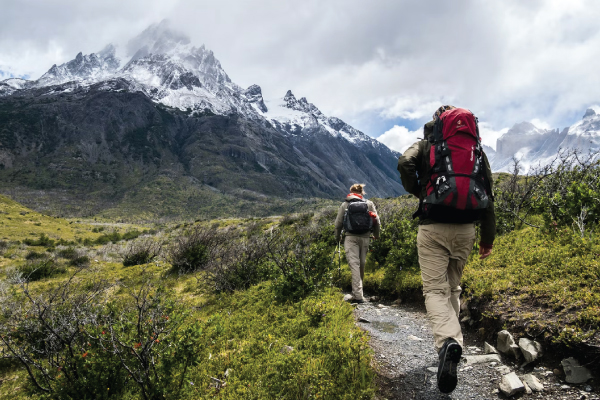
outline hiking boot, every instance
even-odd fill
[[[462,347],[453,339],[447,339],[439,353],[439,363],[437,377],[438,387],[441,393],[450,393],[456,388],[457,382],[457,367],[462,355]]]

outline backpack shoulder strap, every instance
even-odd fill
[[[438,116],[435,120],[433,129],[432,133],[429,137],[429,142],[433,144],[433,143],[437,143],[443,140],[443,123],[442,119]]]

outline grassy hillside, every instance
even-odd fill
[[[342,302],[340,291],[332,286],[334,271],[328,261],[332,250],[332,212],[296,215],[277,218],[238,220],[233,219],[190,224],[139,226],[81,223],[42,216],[4,198],[0,222],[9,226],[0,253],[0,380],[0,399],[59,398],[188,398],[257,399],[296,398],[371,398],[374,391],[368,337],[355,326],[350,304]],[[158,245],[157,253],[139,265],[125,266],[127,257]],[[23,233],[31,220],[38,231]],[[29,233],[36,241],[23,244]],[[133,230],[147,233],[131,237]]]

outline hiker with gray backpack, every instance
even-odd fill
[[[447,105],[440,108],[434,113],[433,120],[424,125],[424,139],[419,141],[406,150],[399,159],[398,167],[405,190],[419,198],[419,208],[413,217],[420,217],[417,246],[427,313],[432,326],[435,345],[439,358],[437,381],[439,390],[444,393],[451,393],[457,385],[457,367],[462,355],[463,337],[459,320],[461,288],[460,284],[464,266],[476,240],[476,224],[480,224],[481,238],[479,244],[479,254],[481,259],[488,257],[492,251],[496,225],[492,188],[492,178],[490,166],[481,144],[477,118],[468,110]]]
[[[345,235],[344,244],[345,253],[352,276],[352,288],[353,302],[360,303],[364,303],[363,287],[364,271],[367,253],[369,248],[371,232],[376,240],[379,238],[380,230],[380,221],[376,211],[375,205],[369,200],[364,199],[365,193],[364,188],[366,184],[353,184],[350,189],[350,194],[347,195],[345,201],[340,205],[335,223],[335,231],[336,241],[341,242],[342,231]]]

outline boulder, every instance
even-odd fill
[[[543,391],[544,387],[540,381],[539,382],[538,378],[531,374],[527,374],[523,376],[522,375],[522,380],[532,391],[539,392]]]
[[[487,354],[498,354],[498,351],[493,346],[486,342],[484,342],[484,353]]]
[[[530,363],[536,360],[542,353],[542,347],[540,343],[526,338],[520,338],[519,341],[519,347],[527,363]]]
[[[577,360],[571,357],[561,361],[566,377],[566,382],[576,384],[584,383],[593,377],[590,371],[585,367],[581,366]]]
[[[515,373],[511,371],[511,373],[504,375],[500,384],[500,389],[508,398],[518,393],[525,392],[525,386]]]
[[[475,364],[493,362],[501,362],[500,356],[496,354],[487,354],[485,355],[468,355],[463,357],[466,359],[466,365],[470,365]]]
[[[497,344],[497,349],[501,352],[507,355],[512,356],[517,359],[521,357],[521,352],[519,346],[515,342],[513,337],[508,331],[504,330],[498,333]]]
[[[349,302],[353,300],[353,295],[351,294],[347,294],[343,297],[343,301]]]

